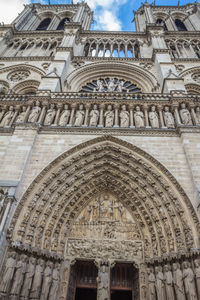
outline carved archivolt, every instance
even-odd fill
[[[136,147],[115,138],[107,136],[98,138],[78,146],[63,154],[54,161],[36,178],[22,198],[17,208],[10,227],[11,238],[13,242],[26,246],[57,253],[59,255],[64,255],[68,238],[73,227],[82,211],[102,192],[112,193],[127,211],[130,215],[137,229],[139,240],[143,243],[145,257],[153,257],[199,247],[199,223],[191,203],[182,189],[174,178],[165,168],[149,155]]]
[[[66,78],[66,82],[69,90],[76,91],[80,91],[82,87],[88,83],[96,78],[105,77],[105,73],[109,77],[121,78],[126,81],[132,81],[134,77],[135,84],[140,88],[142,92],[147,92],[158,91],[158,82],[154,75],[148,71],[141,68],[137,66],[125,63],[117,62],[109,62],[103,63],[93,63],[79,68],[73,72]]]

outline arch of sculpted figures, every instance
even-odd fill
[[[62,286],[60,294],[62,300],[62,293],[68,294],[68,282],[63,283],[62,274],[63,270],[62,265],[68,264],[68,272],[76,259],[91,259],[99,263],[103,257],[111,266],[115,261],[135,264],[140,272],[140,294],[144,293],[141,299],[146,299],[145,292],[148,288],[148,278],[142,276],[142,272],[146,274],[145,268],[165,264],[179,263],[183,260],[197,258],[197,253],[191,250],[199,247],[199,223],[195,213],[186,195],[178,183],[168,171],[152,157],[140,149],[116,138],[106,136],[91,140],[72,149],[60,156],[42,171],[40,175],[35,179],[22,198],[15,212],[9,231],[9,253],[15,253],[15,263],[20,264],[24,261],[29,264],[26,268],[31,269],[32,260],[37,261],[32,268],[31,276],[33,286],[35,276],[44,276],[43,281],[47,280],[47,287],[43,286],[43,290],[50,289],[52,280],[53,264],[58,266],[55,272],[59,274],[58,290]],[[110,198],[118,209],[114,211],[115,217],[124,226],[129,223],[133,232],[120,238],[118,231],[111,235],[108,227],[113,225],[108,222],[107,234],[103,233],[100,244],[90,227],[90,232],[80,226],[85,222],[90,222],[89,218],[98,221],[94,211],[92,216],[89,208],[98,198],[105,202],[103,219],[105,223],[110,212],[106,203]],[[36,294],[42,289],[42,278],[38,283]],[[104,246],[102,251],[99,247],[102,242]],[[22,282],[16,282],[21,285],[24,290]],[[41,275],[36,274],[41,271]],[[49,279],[44,279],[49,275]]]

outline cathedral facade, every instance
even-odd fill
[[[145,3],[134,14],[136,32],[110,32],[90,30],[94,15],[86,3],[66,5],[27,4],[11,25],[0,24],[0,299],[23,300],[119,300],[200,300],[200,81],[200,4],[196,3],[183,6],[156,6]]]

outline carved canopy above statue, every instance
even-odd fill
[[[86,85],[82,87],[81,92],[112,92],[133,93],[137,93],[141,92],[141,89],[137,87],[137,85],[129,81],[117,78],[114,78],[108,77],[106,78],[100,78],[91,82],[87,83]]]

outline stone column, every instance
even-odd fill
[[[39,124],[43,124],[44,118],[45,118],[46,110],[47,103],[44,103],[43,106],[40,116],[38,122]]]
[[[2,110],[0,114],[0,123],[1,121],[2,120],[7,108],[6,106],[3,106]]]
[[[74,115],[76,107],[76,104],[72,104],[71,108],[72,107],[70,118],[69,125],[68,123],[67,127],[71,127],[73,124]]]
[[[174,114],[177,126],[180,126],[181,124],[181,122],[178,110],[178,104],[174,104],[173,106],[174,110]]]
[[[162,106],[158,106],[159,117],[160,119],[161,128],[166,128],[166,125],[165,127],[164,122],[162,110],[163,107]]]
[[[100,261],[96,264],[98,265],[98,269],[97,286],[97,300],[103,300],[110,299],[110,265],[108,261]]]
[[[119,105],[117,104],[114,105],[115,113],[114,124],[114,128],[118,128],[119,126]]]
[[[14,122],[19,112],[20,108],[20,106],[16,106],[14,114],[11,121],[10,122],[9,126],[13,126],[12,125]]]
[[[57,111],[53,126],[57,126],[58,125],[58,121],[60,116],[60,113],[62,108],[62,104],[58,104],[57,107]]]
[[[194,125],[197,125],[198,123],[194,109],[194,104],[190,104],[191,114],[191,115]]]
[[[103,121],[104,107],[105,107],[104,104],[100,104],[100,114],[99,123],[98,127],[104,127],[104,121],[103,123],[104,119]]]
[[[86,110],[84,123],[82,127],[87,127],[88,125],[88,118],[90,106],[90,104],[86,104]]]
[[[149,125],[148,111],[148,106],[146,105],[144,105],[144,109],[145,119],[145,127],[147,128],[151,128]]]
[[[134,107],[132,103],[130,106],[130,128],[135,128],[134,124],[134,120],[133,107]]]
[[[25,124],[28,120],[28,119],[30,112],[31,109],[31,105],[29,105],[26,110],[25,116],[24,118],[24,122]]]

